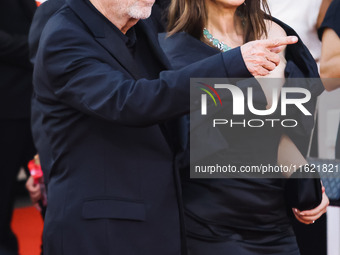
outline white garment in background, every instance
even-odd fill
[[[316,25],[319,12],[322,0],[267,0],[272,16],[284,22],[293,28],[298,34],[302,40],[305,45],[307,46],[317,63],[319,63],[320,58],[321,54],[321,43],[317,35],[317,30]]]

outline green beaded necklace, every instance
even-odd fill
[[[204,28],[203,30],[203,34],[208,41],[212,43],[212,45],[220,50],[220,51],[225,52],[233,48],[230,47],[226,44],[213,37],[210,33],[207,28]]]

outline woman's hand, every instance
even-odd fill
[[[322,200],[319,206],[311,210],[301,211],[295,208],[293,208],[293,212],[297,220],[305,224],[312,224],[325,213],[326,213],[328,205],[329,205],[329,200],[325,192],[325,189],[322,185]]]

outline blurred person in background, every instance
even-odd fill
[[[279,19],[284,22],[295,30],[309,50],[317,63],[319,64],[321,53],[321,43],[318,38],[317,30],[321,23],[331,0],[287,0],[283,1],[277,0],[268,0],[268,5],[272,16]]]
[[[324,81],[324,85],[327,91],[332,91],[340,87],[340,22],[340,0],[333,0],[328,10],[324,20],[319,30],[319,36],[322,41],[322,52],[321,59],[320,72],[321,78],[326,78],[322,81]],[[340,159],[340,129],[338,129],[338,133],[337,137],[335,154],[337,159]]]
[[[28,32],[36,8],[36,4],[34,0],[11,0],[7,1],[0,1],[0,144],[1,148],[0,157],[1,166],[0,173],[0,178],[2,181],[0,187],[0,255],[18,255],[18,249],[17,240],[10,227],[14,203],[16,182],[18,173],[21,166],[26,166],[28,161],[32,158],[35,153],[35,149],[32,141],[30,123],[30,104],[32,89],[32,66],[29,61],[28,50]]]

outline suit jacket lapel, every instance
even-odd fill
[[[134,61],[130,52],[123,41],[119,37],[112,28],[107,28],[106,26],[105,38],[96,38],[96,39],[103,47],[107,49],[114,58],[123,66],[125,70],[129,72],[131,76],[135,78],[137,80],[142,78],[142,77],[139,70]]]
[[[118,61],[121,65],[133,78],[138,79],[142,78],[138,69],[128,49],[123,41],[112,27],[113,25],[98,11],[97,13],[93,8],[92,9],[88,0],[65,0],[70,7],[76,14],[86,25],[94,36],[97,41]]]

